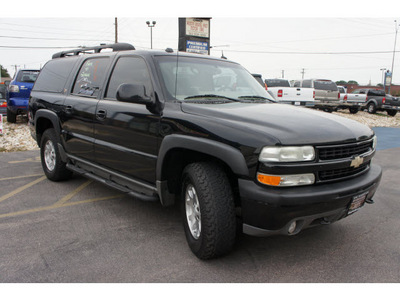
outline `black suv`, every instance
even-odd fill
[[[33,88],[29,104],[29,122],[32,135],[38,142],[44,172],[50,180],[57,181],[69,178],[73,172],[92,178],[144,201],[160,201],[164,207],[180,202],[186,237],[191,250],[202,260],[223,255],[231,250],[235,241],[238,227],[246,234],[264,236],[276,234],[293,235],[310,226],[332,223],[353,213],[366,203],[371,203],[381,178],[381,168],[371,163],[376,148],[376,137],[371,129],[354,121],[320,112],[274,103],[263,87],[240,65],[231,61],[193,54],[177,53],[170,49],[163,51],[140,51],[128,44],[114,44],[57,53],[43,68]],[[110,47],[113,52],[103,50]]]

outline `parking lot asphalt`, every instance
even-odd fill
[[[55,183],[46,179],[42,171],[38,151],[0,153],[0,282],[186,282],[257,282],[267,283],[277,282],[400,282],[400,223],[399,180],[400,176],[399,145],[394,142],[393,135],[399,139],[400,128],[377,129],[379,147],[374,162],[382,166],[384,172],[380,187],[374,198],[375,204],[365,206],[353,215],[334,224],[310,229],[291,237],[280,236],[265,238],[240,236],[233,252],[225,257],[209,261],[200,261],[191,252],[186,243],[179,212],[176,207],[164,208],[159,204],[142,202],[80,176],[74,176],[70,181]]]

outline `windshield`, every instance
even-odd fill
[[[199,57],[162,56],[158,56],[157,59],[166,90],[170,99],[176,99],[180,100],[204,98],[210,101],[215,101],[215,97],[223,97],[231,100],[248,97],[248,98],[274,100],[249,72],[239,65],[228,61],[222,61]]]

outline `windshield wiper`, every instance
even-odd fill
[[[264,100],[263,103],[266,100],[271,102],[275,102],[274,100],[264,97],[256,95],[244,95],[246,96],[241,96],[237,97],[240,99],[251,100]]]
[[[184,100],[199,99],[209,98],[214,99],[223,99],[231,101],[239,101],[238,99],[230,98],[222,95],[210,94],[205,94],[201,95],[197,95],[189,96],[185,98],[184,99]]]

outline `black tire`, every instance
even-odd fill
[[[387,113],[388,115],[394,117],[397,113],[397,111],[395,110],[388,110]]]
[[[43,170],[48,179],[54,181],[59,181],[68,179],[72,176],[72,172],[66,168],[66,164],[61,159],[57,144],[58,140],[55,130],[52,128],[46,130],[43,134],[41,141],[40,148],[41,161]]]
[[[350,114],[357,114],[359,110],[357,107],[351,107],[349,108]]]
[[[10,123],[16,123],[16,120],[17,114],[12,112],[12,111],[7,108],[7,122]]]
[[[181,204],[185,235],[189,246],[193,253],[200,259],[211,259],[226,254],[232,250],[236,237],[236,220],[234,200],[232,189],[226,174],[217,164],[202,163],[193,163],[189,165],[184,169],[182,177],[182,197]],[[190,226],[190,217],[200,222],[200,226]],[[191,202],[195,202],[197,198],[197,205],[192,205]]]
[[[367,105],[367,109],[368,113],[373,114],[377,113],[376,112],[376,105],[372,102]]]

